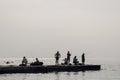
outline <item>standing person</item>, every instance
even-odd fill
[[[27,58],[24,56],[22,61],[22,65],[25,65],[26,66],[28,62]]]
[[[71,55],[69,51],[68,51],[67,55],[67,59],[68,65],[70,62],[70,57]]]
[[[57,53],[55,54],[55,58],[56,60],[55,62],[58,66],[59,62],[59,59],[61,56],[58,50]]]
[[[84,66],[85,62],[85,54],[83,53],[81,57],[82,57],[82,63]]]

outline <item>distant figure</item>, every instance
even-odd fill
[[[24,56],[22,61],[22,65],[25,65],[26,66],[28,62],[25,56]]]
[[[37,57],[36,59],[36,63],[39,63],[39,61]]]
[[[5,62],[6,64],[15,63],[13,61],[7,61]]]
[[[76,65],[80,63],[79,62],[77,58],[77,57],[76,55],[73,59],[73,63]]]
[[[10,64],[9,60],[8,62],[7,60],[6,64]]]
[[[84,66],[85,62],[85,54],[83,53],[81,57],[82,57],[82,63]]]
[[[58,50],[57,53],[55,54],[55,58],[56,60],[55,62],[58,66],[59,62],[59,59],[61,56]]]
[[[64,64],[67,65],[68,63],[67,58],[64,59]]]
[[[36,58],[36,61],[31,63],[30,66],[42,66],[43,64],[43,62],[41,62],[37,59],[39,58]]]
[[[69,51],[68,51],[67,55],[67,59],[68,65],[70,62],[70,57],[71,55]]]

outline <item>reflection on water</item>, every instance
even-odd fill
[[[22,80],[26,80],[27,76],[27,74],[25,74],[24,73],[23,78]]]
[[[82,72],[82,80],[85,80],[85,72]]]
[[[59,77],[60,77],[59,72],[55,72],[56,79],[54,80],[60,80]]]
[[[78,75],[78,72],[73,72],[73,75]]]
[[[55,72],[55,78],[56,76],[55,80],[61,80],[62,77],[63,79],[62,75],[63,77],[63,73],[64,74],[64,78],[66,78],[66,80],[69,80],[71,77],[71,75],[78,75],[80,73],[78,72]],[[76,80],[78,79],[73,78]]]
[[[69,72],[65,73],[69,76],[72,74]]]

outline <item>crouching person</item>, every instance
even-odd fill
[[[76,65],[80,64],[79,63],[78,58],[77,60],[77,56],[76,55],[73,59],[73,63]]]

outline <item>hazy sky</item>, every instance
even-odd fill
[[[68,50],[74,55],[80,56],[84,51],[88,57],[100,57],[100,58],[104,57],[118,59],[120,56],[120,0],[0,0],[0,57],[23,57],[24,55],[28,57],[53,57],[57,50],[59,50],[64,58]]]

